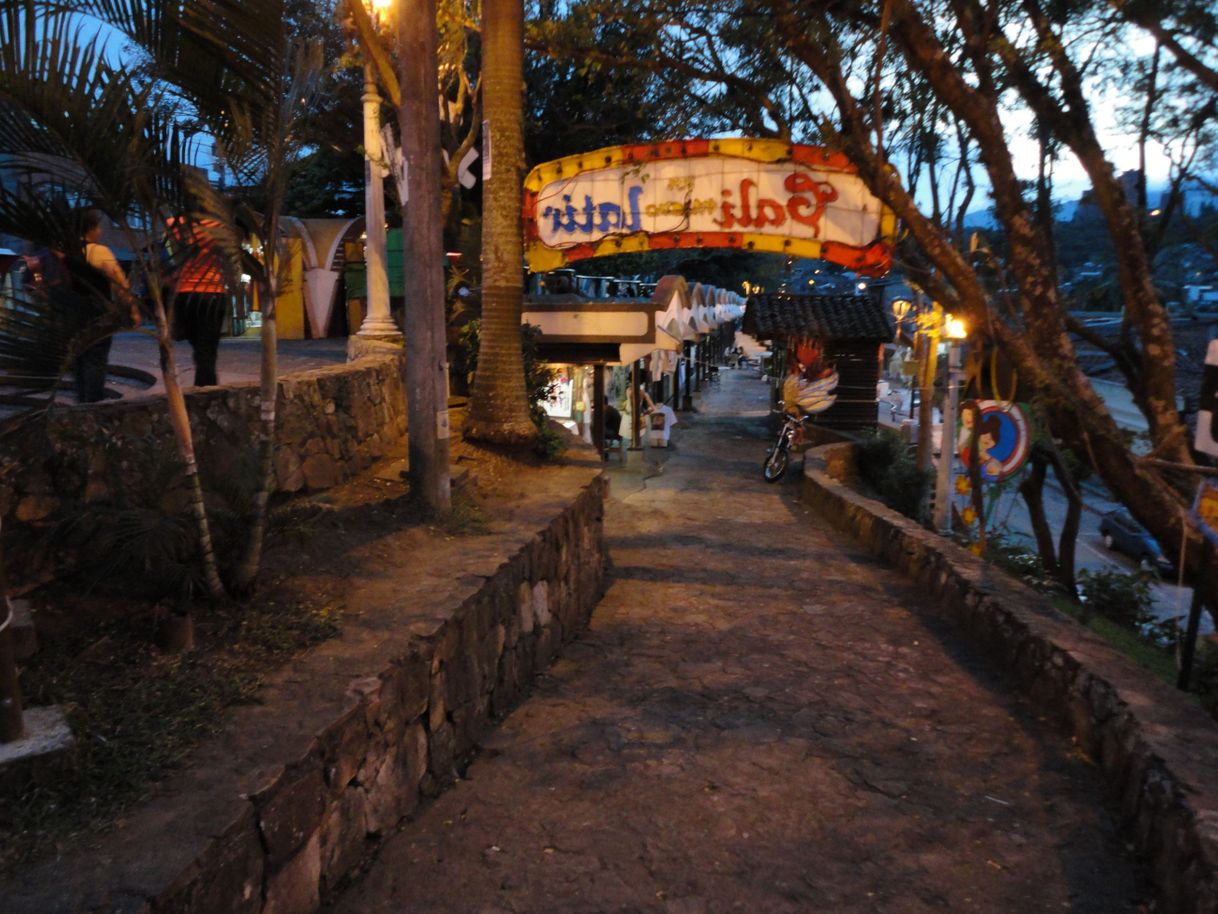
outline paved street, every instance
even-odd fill
[[[930,912],[1135,912],[1151,895],[1114,832],[1091,766],[929,609],[907,581],[867,556],[801,507],[794,478],[770,487],[762,481],[765,388],[752,374],[727,371],[696,417],[682,414],[671,451],[633,453],[627,467],[612,466],[612,499],[606,519],[611,561],[610,587],[589,629],[536,684],[532,696],[491,733],[457,787],[421,808],[401,832],[385,840],[367,872],[327,908],[333,914],[392,912]]]

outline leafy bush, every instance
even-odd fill
[[[1000,534],[994,534],[987,538],[986,549],[986,559],[1007,572],[1017,577],[1038,591],[1048,592],[1058,589],[1060,585],[1047,571],[1038,552],[1030,550],[1023,544]]]
[[[1088,612],[1095,612],[1121,625],[1138,630],[1156,622],[1151,613],[1153,601],[1149,582],[1144,576],[1112,570],[1091,571],[1083,570],[1078,573],[1080,595]]]
[[[918,469],[916,463],[916,449],[891,430],[881,428],[877,433],[864,439],[856,448],[856,464],[861,481],[879,496],[886,505],[911,518],[917,519],[932,481],[932,471]]]

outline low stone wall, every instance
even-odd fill
[[[83,911],[134,914],[303,914],[316,910],[327,891],[359,864],[374,838],[392,831],[424,796],[433,795],[454,781],[457,769],[473,754],[480,730],[517,701],[535,673],[546,667],[563,643],[584,627],[604,588],[603,513],[607,485],[593,454],[584,467],[566,472],[548,503],[531,515],[529,533],[517,527],[511,535],[479,537],[459,548],[441,542],[433,555],[423,543],[413,557],[420,571],[408,598],[370,607],[344,624],[343,636],[300,657],[261,692],[259,705],[237,709],[225,732],[191,757],[188,771],[170,780],[153,799],[90,847],[21,875],[18,884],[0,885],[4,914],[54,914]]]
[[[1095,760],[1160,888],[1160,910],[1169,914],[1215,914],[1218,903],[1218,728],[1200,707],[1152,677],[1087,630],[1057,612],[1039,594],[955,544],[840,483],[853,472],[852,444],[837,444],[810,451],[805,464],[802,498],[838,528],[852,533],[866,548],[915,579],[966,632],[989,652],[1049,714],[1060,717],[1083,750]]]
[[[164,504],[163,492],[148,490],[174,478],[177,451],[164,396],[56,408],[45,422],[35,421],[0,440],[0,478],[4,479],[2,512],[5,539],[15,544],[9,568],[29,568],[23,548],[56,523],[97,504],[140,504],[151,496]],[[400,357],[382,355],[281,378],[274,461],[279,492],[324,489],[345,481],[405,442],[406,418]],[[226,483],[239,476],[255,481],[259,391],[257,381],[191,391],[186,398],[203,485]]]

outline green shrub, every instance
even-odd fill
[[[860,478],[886,505],[911,518],[918,517],[932,481],[932,471],[918,469],[916,463],[916,448],[902,439],[897,433],[887,429],[881,429],[859,442],[856,451],[856,464]]]
[[[1039,592],[1049,592],[1060,589],[1059,583],[1048,573],[1038,552],[1028,549],[1025,545],[1006,536],[996,533],[989,536],[986,543],[986,559],[1008,573],[1014,575]]]
[[[553,460],[558,458],[565,450],[568,444],[569,437],[564,431],[548,421],[540,425],[538,438],[534,445],[534,452],[540,457],[546,460]]]
[[[1149,581],[1143,576],[1112,570],[1091,571],[1083,570],[1078,573],[1080,595],[1088,612],[1093,612],[1121,625],[1137,630],[1156,622],[1151,613],[1153,602]]]

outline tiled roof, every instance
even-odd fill
[[[773,339],[795,336],[808,336],[823,340],[860,340],[891,341],[894,334],[891,318],[878,302],[870,296],[846,294],[815,295],[782,293],[752,295],[747,302],[742,329],[757,339]]]

